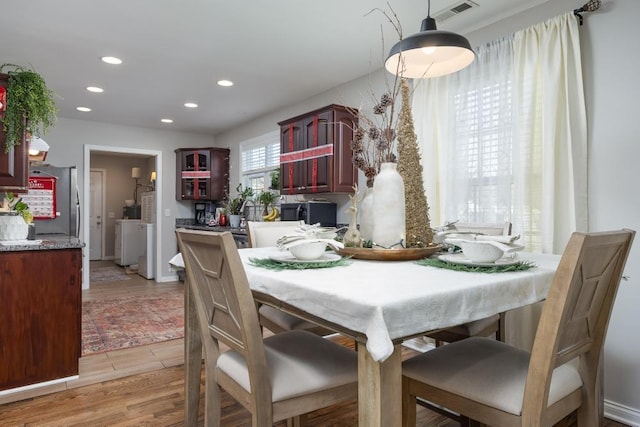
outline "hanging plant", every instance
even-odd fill
[[[6,134],[5,153],[20,144],[25,131],[32,135],[40,137],[55,123],[57,110],[53,99],[54,93],[48,89],[44,80],[38,73],[13,64],[5,64],[0,67],[0,74],[7,67],[13,67],[12,71],[7,71],[8,77],[6,108],[0,119],[3,129]]]

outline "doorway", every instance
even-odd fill
[[[96,224],[92,224],[90,213],[92,206],[96,202],[91,186],[92,179],[97,177],[91,173],[97,169],[91,169],[91,161],[92,155],[107,155],[127,157],[142,157],[148,159],[156,172],[156,191],[154,205],[156,222],[155,235],[156,244],[153,256],[156,261],[154,278],[159,282],[162,266],[159,261],[162,250],[161,232],[162,226],[162,218],[159,212],[162,205],[162,152],[155,150],[147,150],[124,147],[85,145],[84,150],[83,197],[82,216],[82,229],[85,242],[85,255],[83,259],[83,289],[90,289],[90,262],[98,245],[96,241],[100,241],[101,259],[105,259],[104,221],[108,218],[119,218],[119,212],[114,212],[112,208],[106,216],[104,212],[104,190],[102,195],[103,204],[101,216],[102,227],[98,228]],[[103,190],[110,180],[103,175]]]

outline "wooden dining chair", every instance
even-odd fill
[[[531,353],[488,338],[472,338],[443,346],[403,362],[403,426],[415,426],[417,397],[461,414],[462,425],[475,425],[479,422],[495,426],[551,426],[576,410],[578,426],[594,426],[600,423],[600,391],[599,364],[612,307],[635,233],[632,229],[610,232],[573,234],[562,256],[545,302]]]
[[[206,377],[205,425],[219,427],[221,412],[221,387],[252,413],[252,426],[272,426],[274,422],[287,419],[296,425],[303,425],[306,421],[306,413],[341,402],[357,400],[357,356],[354,351],[306,331],[289,331],[263,339],[254,302],[241,259],[231,233],[216,233],[187,230],[176,230],[178,241],[184,258],[187,282],[192,291],[204,350]],[[220,353],[220,343],[223,343],[231,349]]]
[[[284,312],[276,308],[266,305],[259,306],[259,318],[262,325],[274,333],[295,330],[305,330],[323,336],[335,332],[328,329],[290,314]],[[269,247],[276,246],[276,242],[281,236],[299,231],[301,226],[306,223],[302,220],[298,221],[286,221],[264,222],[247,221],[248,238],[250,247]]]
[[[451,343],[474,336],[485,337],[493,334],[497,340],[504,341],[504,325],[505,323],[504,314],[498,314],[452,327],[429,332],[426,336],[435,340],[437,348],[444,342]],[[502,223],[491,224],[477,223],[454,223],[455,231],[467,233],[476,233],[484,235],[510,235],[512,227],[511,221]]]

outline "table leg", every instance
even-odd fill
[[[193,427],[197,426],[199,410],[200,385],[201,379],[202,355],[202,341],[199,328],[196,310],[194,304],[192,291],[187,278],[184,284],[185,299],[184,304],[185,308],[184,319],[185,336],[184,345],[184,368],[185,390],[185,426],[189,427]]]
[[[358,342],[358,409],[359,425],[369,427],[392,427],[401,425],[402,407],[401,354],[400,345],[396,345],[391,356],[383,362],[374,361],[367,350],[365,344]]]

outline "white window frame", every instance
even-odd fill
[[[279,169],[280,165],[279,161],[280,147],[280,131],[276,130],[245,141],[241,142],[239,147],[240,161],[240,181],[243,187],[247,187],[253,178],[263,178],[263,188],[254,188],[254,193],[258,194],[262,191],[268,189],[271,179],[270,174],[274,171]],[[272,157],[272,162],[256,168],[245,170],[245,163],[244,159],[245,153],[251,150],[263,148],[273,145],[277,155]]]

